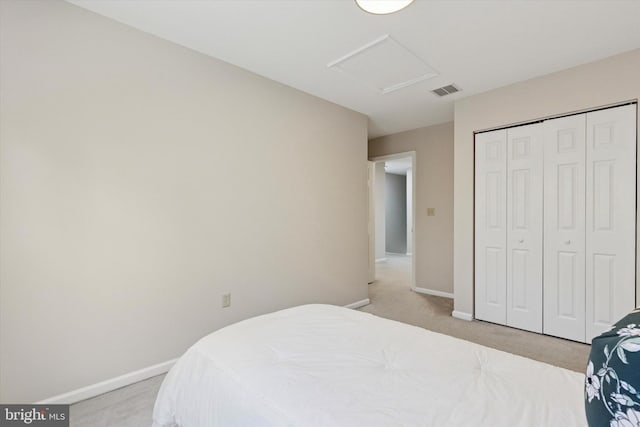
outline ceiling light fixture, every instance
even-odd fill
[[[378,15],[394,13],[403,9],[413,2],[415,0],[355,0],[356,4],[363,10],[369,13]]]

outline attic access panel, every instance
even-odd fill
[[[385,35],[328,64],[328,67],[337,69],[349,75],[357,81],[361,81],[385,94],[398,90],[428,79],[438,76],[438,72],[398,42],[388,35]]]

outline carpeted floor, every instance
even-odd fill
[[[477,343],[490,347],[580,372],[584,372],[589,354],[590,346],[572,341],[534,333],[476,320],[469,322],[451,317],[453,306],[453,299],[420,294],[411,291],[409,286],[410,258],[402,256],[387,255],[387,261],[376,264],[376,276],[378,280],[369,286],[371,304],[361,309],[363,311]]]
[[[153,406],[164,375],[160,375],[102,395],[71,405],[70,410],[70,427],[151,427]]]
[[[489,323],[477,321],[468,322],[450,317],[454,302],[449,299],[420,294],[411,291],[409,284],[410,259],[406,257],[389,255],[386,262],[377,264],[377,280],[369,286],[371,304],[360,310],[449,335],[580,372],[584,371],[590,346],[561,339],[527,332]],[[70,417],[72,427],[135,427],[150,426],[152,410],[156,395],[164,376],[158,376],[106,394],[72,405]]]

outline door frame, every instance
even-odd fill
[[[375,162],[371,161],[367,161],[368,175],[368,256],[368,284],[375,282],[375,205],[374,207],[375,199],[375,187],[374,189],[375,181],[374,179],[375,175]]]
[[[413,231],[411,234],[411,245],[412,249],[411,260],[411,271],[410,286],[411,290],[416,291],[416,261],[419,250],[418,252],[416,245],[416,192],[417,160],[416,151],[409,151],[405,152],[391,154],[371,157],[367,159],[375,164],[389,160],[395,160],[405,158],[411,158],[412,170],[412,206],[411,210],[412,216],[412,220],[411,227]],[[375,224],[375,213],[373,217],[368,219]],[[371,239],[375,240],[375,233],[370,235]],[[370,197],[374,197],[375,192],[370,193]]]

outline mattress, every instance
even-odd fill
[[[336,306],[314,304],[301,306],[249,319],[219,330],[201,339],[181,357],[167,375],[160,389],[154,409],[153,422],[154,427],[257,426],[526,426],[586,426],[583,402],[584,376],[578,373],[365,313]]]

